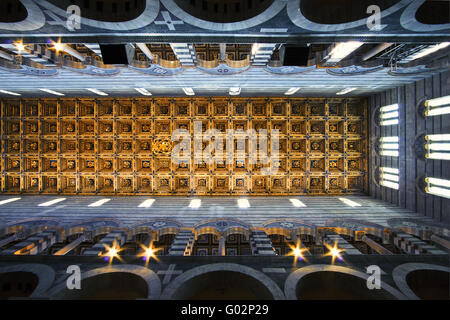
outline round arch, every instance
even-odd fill
[[[58,241],[60,241],[66,238],[66,231],[64,227],[60,223],[59,219],[49,218],[29,218],[24,220],[14,221],[9,223],[5,225],[0,228],[0,235],[10,234],[15,233],[23,233],[23,235],[27,236],[39,233],[45,231],[55,231]]]
[[[137,17],[129,21],[115,22],[98,21],[96,20],[83,17],[83,24],[96,28],[118,31],[134,30],[145,27],[154,21],[157,17],[160,11],[160,4],[158,0],[146,0],[146,5],[144,11]],[[63,17],[67,16],[66,15],[66,11],[56,6],[49,2],[42,2],[42,6],[51,11]]]
[[[429,264],[421,263],[407,263],[400,265],[395,268],[392,273],[393,278],[396,285],[399,289],[408,299],[415,300],[421,300],[413,291],[410,287],[407,282],[407,275],[414,271],[422,270],[439,271],[450,272],[450,268],[444,266],[438,265]]]
[[[356,236],[358,231],[363,231],[363,232],[377,237],[384,240],[387,236],[386,234],[389,230],[389,229],[381,225],[368,221],[364,220],[339,218],[326,221],[326,227],[331,227],[335,229],[336,233],[354,237]]]
[[[161,299],[168,300],[173,299],[178,289],[190,280],[194,278],[208,273],[221,271],[225,271],[239,273],[250,277],[260,282],[270,293],[275,300],[284,300],[285,298],[282,291],[275,282],[263,273],[247,266],[230,263],[219,263],[215,264],[210,264],[196,267],[185,272],[180,275],[171,282],[169,284],[164,290],[161,296]]]
[[[326,271],[333,272],[342,273],[354,276],[361,279],[366,280],[370,275],[362,272],[351,268],[340,266],[320,264],[312,265],[300,268],[290,274],[286,280],[284,290],[286,299],[291,300],[296,300],[297,298],[296,289],[298,284],[302,278],[310,274],[317,272],[321,272]],[[405,300],[406,298],[403,294],[393,287],[381,281],[381,288],[388,292],[396,298],[400,300]]]
[[[148,293],[147,299],[154,300],[160,298],[161,292],[161,283],[159,278],[156,273],[149,269],[141,266],[135,265],[126,264],[122,265],[116,265],[98,268],[90,270],[81,274],[81,280],[83,280],[97,276],[106,274],[115,273],[130,273],[135,275],[141,278],[145,281],[147,285]],[[66,283],[64,282],[53,288],[50,292],[50,298],[57,299],[59,295],[63,293],[66,288]]]
[[[336,24],[327,24],[317,23],[310,20],[302,13],[301,6],[301,1],[289,1],[287,4],[287,13],[292,23],[301,28],[306,29],[311,31],[322,32],[330,32],[330,30],[334,32],[339,31],[346,30],[362,26],[367,23],[367,18],[364,18],[354,21]],[[411,2],[408,0],[401,0],[393,5],[387,8],[380,13],[382,19],[392,14],[401,9]]]
[[[89,219],[76,222],[68,226],[67,231],[67,237],[75,234],[87,232],[91,232],[93,237],[110,232],[116,229],[122,228],[120,221],[115,219],[101,218],[97,218],[93,219]]]
[[[203,221],[194,226],[194,230],[195,240],[199,235],[206,234],[213,234],[219,237],[223,236],[226,237],[232,234],[239,234],[243,235],[248,239],[251,233],[250,226],[236,219],[214,219],[210,220]]]
[[[129,227],[132,235],[136,235],[142,233],[155,233],[158,237],[169,234],[176,234],[183,228],[183,224],[177,221],[170,219],[153,219],[147,221],[138,223],[133,225]]]
[[[45,294],[50,287],[53,283],[55,279],[55,273],[54,269],[46,265],[42,264],[20,264],[18,265],[8,266],[0,268],[0,273],[21,272],[27,272],[32,273],[38,277],[38,284],[30,296],[30,298],[40,298],[45,297]]]
[[[27,229],[32,232],[37,233],[51,227],[53,228],[60,227],[60,222],[58,219],[50,218],[30,218],[27,219],[16,221],[11,222],[3,226],[1,231],[4,233],[14,233],[21,230]]]
[[[279,234],[285,236],[291,236],[293,233],[298,234],[302,234],[309,235],[315,237],[316,233],[316,226],[310,223],[306,222],[302,220],[292,219],[274,219],[266,221],[263,225],[264,229],[267,235]]]
[[[248,19],[244,21],[225,23],[220,23],[212,22],[200,19],[188,13],[179,7],[174,0],[161,0],[162,3],[172,14],[185,22],[200,28],[212,30],[217,31],[234,31],[248,28],[256,26],[262,23],[271,19],[279,13],[287,4],[283,1],[275,1],[264,11],[258,15],[252,18]]]

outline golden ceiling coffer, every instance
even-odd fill
[[[172,145],[172,142],[168,139],[157,139],[153,141],[152,145],[152,149],[155,154],[165,154],[170,153]]]
[[[90,99],[7,99],[1,101],[2,158],[0,164],[0,185],[2,193],[58,194],[153,195],[252,195],[257,196],[307,194],[321,195],[362,194],[367,191],[368,177],[367,100],[357,98],[231,98],[226,97],[208,98]],[[212,128],[225,135],[230,131],[246,133],[253,129],[259,134],[267,129],[267,152],[269,156],[278,148],[278,158],[270,163],[254,162],[250,156],[251,150],[261,150],[260,141],[233,139],[232,161],[226,160],[227,146],[224,138],[224,160],[208,162],[206,158],[195,162],[194,137],[204,137],[200,147],[204,150],[211,144],[204,136]],[[178,129],[190,135],[191,152],[174,161],[173,152],[181,142],[177,140],[172,141],[172,135]],[[278,130],[278,141],[271,138],[270,130]],[[201,132],[194,131],[197,125],[201,124]],[[262,170],[271,166],[277,170]],[[245,156],[237,156],[239,149]]]

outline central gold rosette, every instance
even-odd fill
[[[172,143],[170,140],[166,139],[155,139],[152,143],[152,149],[154,153],[159,154],[163,154],[170,153],[172,149]]]

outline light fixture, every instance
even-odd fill
[[[444,160],[450,160],[450,152],[445,152],[450,150],[450,134],[439,134],[437,135],[430,135],[424,136],[427,142],[424,148],[428,151],[424,156],[429,159]],[[437,151],[445,151],[443,152],[435,152]]]
[[[427,110],[425,113],[426,116],[435,116],[439,115],[448,114],[450,113],[450,107],[443,107],[441,108],[434,108],[430,110]]]
[[[20,200],[22,198],[11,198],[3,200],[0,201],[0,205],[2,205],[12,202]]]
[[[434,195],[450,199],[450,180],[438,179],[440,178],[426,177],[425,181],[427,185],[425,189],[426,192]]]
[[[450,189],[446,189],[438,187],[427,187],[426,190],[427,193],[442,197],[450,199]]]
[[[296,93],[300,88],[298,87],[295,87],[291,88],[284,93],[286,95],[292,95]]]
[[[139,92],[141,94],[145,96],[150,96],[152,95],[147,89],[143,88],[135,88],[135,90]]]
[[[425,105],[426,109],[425,114],[427,116],[435,116],[450,113],[450,95],[442,97],[428,100],[425,101]]]
[[[239,87],[231,87],[229,90],[229,95],[239,95],[241,91],[241,88]]]
[[[102,205],[110,201],[111,199],[104,198],[106,199],[102,199],[88,205],[90,207],[97,207]]]
[[[355,41],[350,41],[346,42],[341,42],[336,44],[327,57],[326,60],[327,63],[337,63],[364,44],[363,42]]]
[[[63,201],[67,199],[65,198],[60,198],[52,200],[39,204],[38,206],[46,207]]]
[[[433,53],[437,51],[445,48],[450,45],[450,42],[445,42],[438,44],[429,46],[407,57],[406,60],[409,61],[415,60],[423,57]]]
[[[57,42],[54,41],[52,42],[53,48],[56,52],[57,53],[61,52],[59,51],[64,51],[65,47],[65,45],[60,42],[60,40]]]
[[[201,200],[199,199],[193,199],[190,201],[189,208],[191,208],[196,209],[200,207],[201,205]]]
[[[397,125],[399,123],[398,119],[391,119],[393,120],[389,120],[381,121],[380,124],[382,126]]]
[[[25,51],[26,47],[23,43],[22,41],[18,41],[14,43],[14,45],[16,49],[17,50],[19,55],[20,55],[22,51]]]
[[[380,146],[379,144],[380,151],[380,155],[385,156],[389,156],[398,157],[399,153],[398,151],[399,149],[399,142],[398,144],[399,139],[398,136],[392,136],[390,137],[381,137],[380,140]]]
[[[399,152],[397,151],[382,150],[381,152],[380,150],[380,155],[384,156],[388,156],[397,157],[399,156]]]
[[[424,138],[428,141],[450,141],[450,134],[438,134],[434,135],[428,135]]]
[[[394,111],[398,110],[399,107],[398,104],[391,104],[393,105],[384,106],[379,109],[379,110],[381,113]]]
[[[450,143],[432,143],[432,142],[426,145],[426,146],[429,150],[446,151],[450,151]]]
[[[152,258],[156,260],[156,261],[160,261],[159,260],[156,255],[157,252],[163,249],[161,248],[155,248],[153,245],[153,241],[151,241],[148,247],[142,244],[140,244],[140,245],[143,250],[143,252],[138,255],[138,257],[142,257],[146,263],[147,266],[149,262]]]
[[[48,89],[39,88],[41,89],[38,89],[44,92],[59,96],[64,96],[64,94]]]
[[[330,250],[323,256],[331,256],[332,258],[332,264],[334,264],[335,259],[342,261],[341,252],[346,251],[343,249],[339,249],[338,246],[337,242],[335,242],[333,247],[326,243],[324,243],[328,250]]]
[[[246,199],[239,199],[237,200],[239,208],[249,208],[250,206],[250,204],[248,200]]]
[[[426,178],[426,182],[435,185],[450,188],[450,180],[441,179],[437,178],[430,177]]]
[[[450,95],[446,96],[438,98],[428,100],[425,102],[426,106],[435,107],[437,106],[450,105]]]
[[[358,203],[348,199],[344,198],[338,198],[340,201],[351,207],[359,207],[362,206]]]
[[[388,137],[381,137],[380,140],[382,142],[397,142],[399,141],[399,137],[397,136],[392,136]]]
[[[381,149],[398,150],[399,148],[399,144],[397,143],[383,143],[380,145]]]
[[[118,245],[116,240],[114,240],[112,245],[111,247],[106,244],[103,244],[106,250],[107,251],[103,254],[101,253],[98,255],[102,255],[105,259],[105,260],[109,261],[110,265],[113,261],[115,257],[121,261],[123,261],[122,260],[119,255],[119,252],[122,251],[122,250],[119,245]]]
[[[300,240],[297,240],[297,242],[296,246],[295,246],[288,244],[291,250],[291,252],[286,255],[290,256],[294,256],[294,265],[296,265],[297,261],[300,260],[306,260],[304,254],[306,252],[308,252],[308,249],[304,247],[301,247],[301,243]]]
[[[399,176],[397,175],[395,175],[387,173],[382,173],[381,175],[383,179],[390,180],[390,181],[399,182]]]
[[[290,203],[291,202],[293,206],[298,207],[307,207],[303,202],[297,199],[290,199]]]
[[[115,248],[109,248],[107,251],[107,256],[111,257],[112,258],[117,256],[118,254],[118,250]]]
[[[87,90],[98,95],[103,96],[108,96],[108,94],[104,92],[97,89],[89,88],[87,88]]]
[[[399,169],[395,168],[385,167],[381,167],[380,170],[380,185],[390,188],[398,190],[399,188]]]
[[[195,95],[195,93],[192,88],[182,88],[182,89],[185,93],[187,95],[191,95],[189,96]]]
[[[379,168],[384,172],[398,175],[399,173],[399,169],[396,168],[384,167]]]
[[[431,152],[426,154],[426,158],[430,159],[439,160],[450,160],[450,153],[445,153]]]
[[[398,113],[399,105],[397,104],[391,104],[393,105],[384,106],[379,109],[380,115],[380,125],[382,126],[395,125],[399,123],[399,111]]]
[[[382,113],[380,116],[381,119],[385,119],[398,118],[399,116],[399,115],[398,111],[394,111],[390,112]]]
[[[0,93],[2,93],[15,96],[21,96],[21,94],[5,90],[0,90]]]
[[[336,93],[336,95],[343,95],[353,91],[357,89],[358,88],[351,87],[353,88],[347,88],[343,90]]]
[[[152,206],[155,201],[155,199],[148,199],[144,201],[138,205],[138,207],[143,208],[148,208]]]
[[[386,181],[380,181],[380,185],[382,185],[382,186],[397,190],[399,189],[399,184],[394,182]]]

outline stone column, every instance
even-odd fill
[[[371,248],[375,251],[380,254],[387,255],[392,255],[393,253],[376,242],[371,239],[365,235],[364,235],[361,240],[365,243]]]
[[[150,61],[154,61],[154,59],[153,55],[145,43],[136,43],[136,44],[143,53],[148,57]]]
[[[227,56],[226,55],[226,43],[221,43],[220,46],[220,60],[223,61],[225,60]]]
[[[219,239],[219,255],[224,256],[226,255],[225,241],[226,241],[225,237],[221,235]]]
[[[86,236],[85,235],[81,235],[81,236],[53,254],[54,255],[60,256],[61,255],[65,255],[77,247],[83,242],[86,240]]]
[[[450,241],[447,240],[439,237],[439,236],[433,234],[430,239],[432,241],[440,245],[449,250],[450,250]]]
[[[16,233],[11,236],[7,238],[0,241],[0,248],[7,245],[8,244],[12,242],[17,240],[18,238],[17,233]]]

